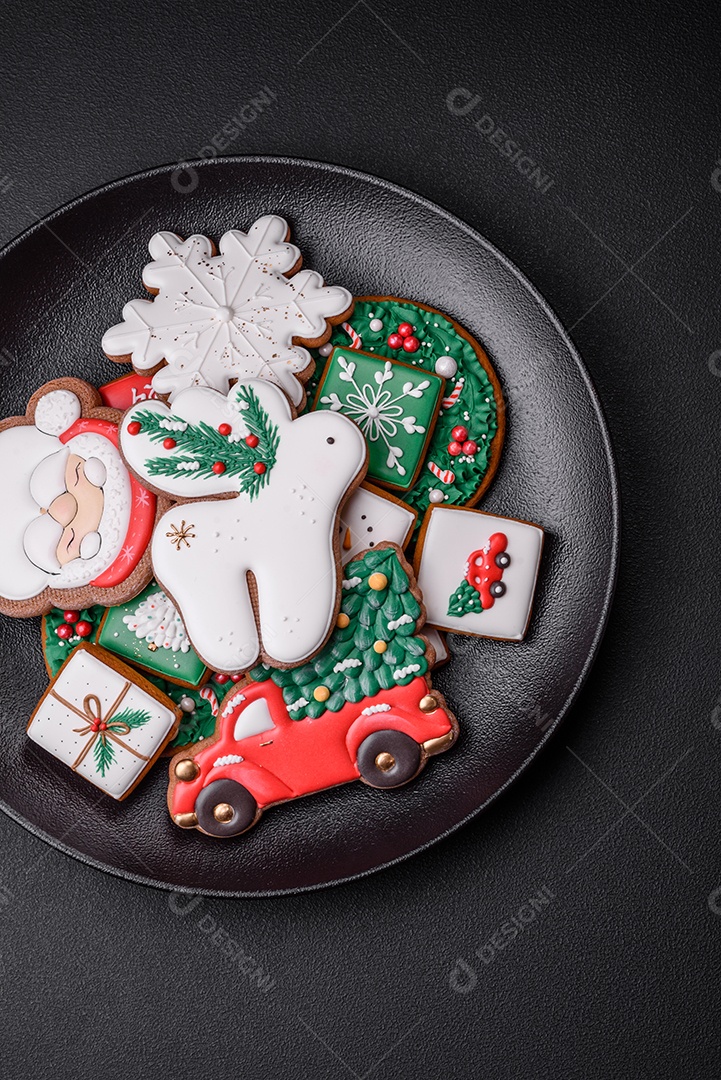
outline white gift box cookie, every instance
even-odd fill
[[[39,702],[28,724],[27,734],[35,743],[116,800],[123,800],[141,779],[177,731],[180,719],[180,710],[167,698],[128,667],[118,662],[106,652],[91,645],[80,644],[74,650]]]
[[[416,553],[416,574],[426,608],[428,624],[439,629],[489,638],[522,641],[528,628],[543,544],[543,529],[530,523],[458,507],[432,507],[426,514]]]
[[[376,546],[383,541],[393,542],[403,550],[411,538],[418,514],[401,500],[365,482],[355,490],[343,508],[339,522],[341,558],[343,564],[357,558],[360,552]]]

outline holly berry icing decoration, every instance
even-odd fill
[[[27,734],[34,742],[116,800],[123,800],[141,779],[177,731],[181,713],[174,703],[143,678],[96,646],[81,644],[71,654],[41,699],[28,724]]]
[[[314,659],[302,667],[288,671],[260,664],[243,683],[232,689],[221,703],[216,737],[175,756],[170,765],[169,809],[174,822],[182,828],[194,828],[218,838],[236,836],[257,822],[262,812],[272,805],[357,779],[379,789],[395,788],[415,778],[430,757],[453,746],[458,726],[440,694],[430,684],[428,642],[417,632],[423,613],[412,573],[397,546],[386,544],[365,552],[346,568],[341,612],[329,642]]]
[[[247,233],[233,229],[222,235],[217,249],[206,236],[194,235],[185,240],[171,232],[157,232],[148,243],[152,260],[144,269],[142,281],[155,298],[128,302],[123,310],[123,322],[105,332],[102,345],[109,358],[132,363],[137,374],[152,373],[151,383],[155,394],[174,396],[191,386],[206,386],[226,394],[234,380],[267,379],[282,387],[296,406],[303,401],[303,384],[312,370],[312,357],[303,345],[320,346],[330,332],[330,324],[344,319],[354,307],[351,294],[345,288],[325,286],[322,276],[313,271],[300,270],[301,252],[288,241],[290,231],[286,221],[275,215],[265,215],[252,224]]]
[[[403,349],[407,353],[416,353],[420,347],[420,342],[414,333],[414,326],[408,322],[401,322],[398,326],[396,331],[392,332],[388,337],[387,342],[389,348],[393,350]],[[370,329],[374,329],[372,323]],[[381,320],[374,320],[375,323]]]
[[[124,455],[133,472],[174,501],[195,500],[167,511],[153,536],[152,555],[156,581],[176,605],[195,651],[211,670],[229,673],[245,671],[262,657],[282,665],[299,664],[320,648],[334,621],[339,592],[339,574],[333,542],[340,508],[350,489],[363,479],[367,453],[362,433],[347,417],[319,411],[294,419],[285,394],[269,381],[253,380],[235,385],[225,397],[205,387],[192,387],[178,394],[171,407],[157,400],[144,403],[126,413],[120,438]],[[171,426],[177,447],[158,453],[159,435]],[[141,432],[134,436],[127,427],[140,421]],[[220,424],[231,424],[231,434],[220,435]],[[219,459],[227,466],[221,474],[212,469]],[[259,440],[253,447],[247,443],[249,434]]]
[[[101,406],[99,393],[87,383],[69,378],[47,383],[31,397],[25,417],[8,418],[0,423],[0,497],[7,510],[0,540],[0,612],[21,616],[44,614],[58,606],[74,615],[91,604],[120,602],[143,588],[151,574],[148,548],[157,512],[156,497],[129,474],[118,449],[118,413]],[[78,619],[65,620],[72,626]]]

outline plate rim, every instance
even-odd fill
[[[541,739],[507,779],[482,803],[463,818],[428,840],[395,857],[364,870],[327,881],[293,887],[255,891],[203,888],[174,884],[113,866],[73,848],[31,822],[0,798],[0,811],[48,845],[86,865],[120,879],[174,894],[223,898],[254,899],[289,896],[312,892],[360,880],[395,866],[431,848],[464,827],[491,807],[546,748],[566,718],[593,666],[607,629],[618,579],[621,529],[620,487],[614,450],[603,407],[594,383],[570,335],[551,306],[515,263],[479,232],[453,213],[417,192],[375,175],[333,163],[281,155],[235,155],[225,157],[203,158],[171,163],[142,170],[98,186],[70,200],[31,224],[0,249],[0,263],[27,239],[57,219],[97,197],[139,181],[176,171],[212,169],[230,165],[257,164],[307,168],[336,174],[389,191],[446,220],[497,259],[532,298],[556,331],[579,371],[597,419],[609,476],[612,542],[609,547],[610,569],[597,625],[583,664],[559,711]]]

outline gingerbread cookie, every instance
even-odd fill
[[[47,383],[31,397],[25,416],[6,419],[0,423],[0,500],[6,508],[6,518],[0,536],[0,612],[20,617],[48,613],[53,606],[80,611],[94,603],[115,604],[134,596],[151,578],[149,543],[159,509],[156,497],[128,473],[118,449],[119,412],[102,407],[97,390],[81,380],[66,378]]]
[[[341,551],[341,561],[345,563],[356,558],[363,549],[374,547],[385,540],[404,548],[410,540],[416,524],[417,514],[399,499],[364,481],[353,493],[343,507],[339,523],[339,531]]]
[[[304,384],[314,365],[306,347],[320,346],[329,336],[331,324],[346,317],[354,306],[351,294],[341,287],[326,287],[321,276],[313,271],[298,271],[302,260],[298,248],[287,242],[290,234],[286,220],[272,214],[258,219],[246,233],[231,229],[220,238],[219,253],[209,238],[196,234],[185,240],[170,232],[156,233],[148,244],[153,261],[144,267],[143,282],[155,299],[130,301],[123,310],[123,322],[105,332],[102,348],[111,359],[132,363],[137,374],[151,375],[154,392],[173,398],[189,386],[209,386],[225,394],[234,381],[262,377],[282,387],[296,406],[304,400]]]
[[[339,412],[353,420],[364,434],[369,447],[369,477],[379,483],[404,491],[412,488],[418,476],[437,418],[445,381],[439,376],[421,371],[409,364],[359,351],[337,347],[333,350],[319,384],[313,408]]]
[[[412,487],[403,493],[404,501],[423,516],[429,505],[475,505],[488,488],[500,460],[505,428],[505,409],[500,384],[489,359],[479,342],[451,318],[426,305],[393,297],[358,297],[351,318],[334,328],[330,340],[317,351],[318,372],[308,383],[309,396],[314,399],[323,366],[335,347],[361,351],[392,360],[401,360],[417,368],[419,373],[432,373],[446,380],[439,413],[418,477]]]
[[[179,502],[158,523],[151,546],[155,577],[178,610],[197,653],[213,671],[244,672],[261,658],[285,667],[301,663],[321,648],[332,628],[339,601],[339,553],[337,520],[343,501],[364,476],[367,452],[360,430],[345,417],[323,412],[295,419],[285,395],[269,381],[253,380],[235,385],[225,397],[205,387],[192,387],[177,395],[172,408],[159,401],[148,401],[129,410],[122,421],[121,444],[127,463],[143,482]]]
[[[415,569],[426,606],[428,622],[437,628],[489,638],[521,641],[527,632],[543,545],[543,530],[535,525],[514,519],[495,516],[480,511],[449,507],[433,507],[427,513],[423,523],[415,556]]]
[[[382,544],[347,565],[343,585],[343,601],[334,632],[324,649],[305,666],[287,671],[261,664],[221,702],[217,731],[213,739],[175,756],[171,762],[168,802],[171,818],[182,828],[196,828],[212,836],[229,837],[246,831],[269,806],[357,779],[382,790],[397,787],[415,778],[430,757],[451,747],[457,736],[457,723],[439,692],[431,687],[429,672],[432,653],[419,629],[423,621],[422,602],[410,568],[397,545]]]
[[[430,646],[433,648],[435,656],[433,664],[433,669],[443,666],[450,660],[450,651],[448,647],[446,636],[442,633],[434,628],[424,626],[424,635],[427,639]]]
[[[36,743],[75,772],[118,801],[125,799],[150,768],[177,731],[180,719],[180,709],[148,682],[104,651],[90,644],[81,644],[72,653],[39,702],[29,721],[26,734]]]

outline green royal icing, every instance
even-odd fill
[[[411,591],[408,577],[393,548],[369,550],[362,559],[350,562],[345,567],[341,612],[349,617],[347,627],[336,626],[327,644],[315,658],[301,667],[292,669],[277,669],[261,663],[249,673],[258,682],[271,679],[280,687],[291,719],[317,718],[327,711],[337,712],[347,703],[375,697],[384,690],[406,685],[428,671],[425,640],[416,635],[416,624],[421,615],[420,605]],[[368,578],[376,572],[387,577],[387,586],[379,590],[371,588]],[[324,701],[315,701],[314,690],[321,686],[326,687],[331,695]],[[386,651],[378,652],[372,647],[378,640],[386,643]]]
[[[444,390],[444,380],[421,369],[392,361],[381,356],[373,357],[353,350],[336,348],[321,383],[316,409],[342,412],[359,426],[369,446],[368,478],[402,489],[409,489],[421,462],[441,396]]]
[[[409,301],[357,301],[349,323],[362,339],[362,350],[416,365],[419,369],[434,372],[436,359],[444,355],[454,358],[458,369],[454,378],[446,380],[444,397],[449,395],[458,379],[465,379],[458,402],[448,410],[441,409],[424,461],[424,465],[413,488],[403,493],[403,500],[419,512],[419,524],[429,504],[428,492],[434,488],[444,492],[446,505],[464,505],[471,499],[481,485],[490,463],[492,441],[497,429],[497,408],[492,384],[472,345],[457,333],[450,322],[441,315],[426,311]],[[419,351],[409,354],[402,349],[392,350],[387,345],[388,336],[406,321],[415,327],[414,334],[420,342]],[[453,429],[458,426],[466,426],[469,438],[477,444],[478,450],[473,458],[451,455],[448,451]],[[307,386],[308,401],[311,405],[327,360],[313,349],[316,371]],[[443,484],[426,467],[430,460],[442,470],[450,470],[456,475],[453,484]],[[334,326],[330,342],[334,346],[350,346],[350,338],[342,326]],[[378,332],[370,329],[371,318],[380,318],[384,325]]]

